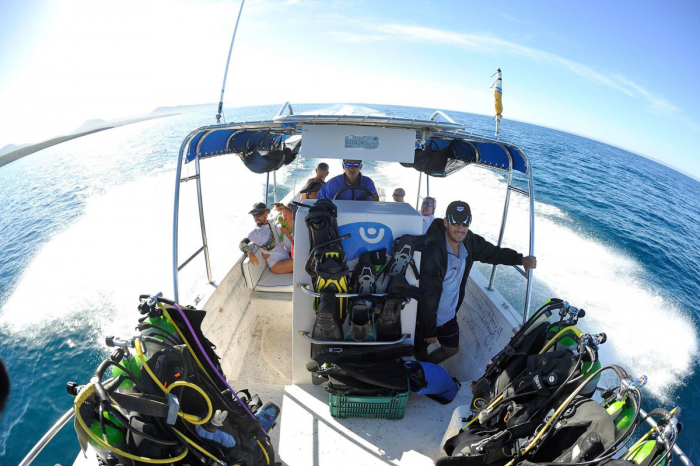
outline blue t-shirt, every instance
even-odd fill
[[[442,287],[442,292],[439,303],[437,314],[436,325],[439,326],[443,325],[455,317],[461,282],[465,269],[466,259],[468,254],[462,242],[459,246],[459,256],[455,256],[450,245],[445,235],[446,247],[448,255],[447,271],[443,280]]]
[[[330,179],[321,189],[318,194],[318,199],[333,199],[338,192],[345,186],[351,186],[346,182],[344,174],[341,174]],[[352,190],[348,189],[340,195],[339,200],[355,200],[367,194],[364,190],[358,189]],[[360,172],[359,177],[359,185],[369,189],[374,195],[377,191],[373,182],[369,177],[363,176]],[[371,200],[368,196],[366,200],[370,201]]]

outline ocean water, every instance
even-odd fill
[[[192,114],[143,122],[90,135],[38,152],[0,169],[0,352],[12,378],[12,395],[0,422],[0,465],[16,465],[43,434],[73,404],[64,387],[67,381],[85,382],[106,354],[104,335],[130,335],[136,322],[138,294],[161,291],[172,296],[171,260],[172,214],[176,159],[181,141],[193,128],[213,123],[213,114]],[[697,371],[700,281],[700,183],[657,163],[603,143],[546,128],[505,120],[502,125],[502,139],[515,141],[530,156],[536,188],[536,252],[538,262],[533,289],[533,309],[554,295],[588,311],[581,323],[586,331],[608,333],[609,340],[601,349],[602,361],[621,364],[636,376],[647,374],[644,408],[682,406],[685,427],[678,443],[694,462],[700,459],[694,440],[700,436],[700,376]],[[237,242],[249,229],[248,207],[264,195],[265,177],[250,174],[236,157],[220,157],[202,162],[204,204],[215,280],[221,279],[238,257]],[[430,179],[431,194],[437,198],[439,216],[452,199],[469,201],[474,215],[472,229],[493,242],[497,239],[505,192],[504,175],[470,166],[447,179]],[[427,119],[432,109],[368,105],[295,105],[296,112],[378,114]],[[407,190],[406,200],[415,204],[418,174],[413,170],[380,163],[366,163],[363,171],[390,191],[399,186]],[[185,183],[182,194],[180,257],[187,257],[200,246],[194,183]],[[35,465],[72,464],[79,450],[73,429],[69,425],[40,453]],[[527,200],[513,193],[504,245],[526,252],[527,246]],[[280,170],[277,177],[281,196],[305,183],[315,163],[300,159]],[[515,271],[500,268],[495,285],[518,310],[523,308],[525,282]],[[228,121],[253,120],[272,117],[278,107],[252,107],[226,110]],[[181,274],[181,294],[186,297],[204,275],[203,261],[196,259]],[[448,112],[478,134],[493,134],[493,121],[485,116]],[[331,175],[340,173],[339,161],[331,161]]]

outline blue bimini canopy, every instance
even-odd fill
[[[231,153],[237,153],[248,169],[256,173],[264,173],[276,170],[294,160],[301,150],[302,128],[305,124],[321,125],[325,124],[357,126],[373,126],[416,130],[416,137],[414,162],[401,164],[432,176],[445,177],[470,164],[506,171],[512,170],[528,174],[529,164],[526,155],[512,143],[486,136],[481,136],[466,132],[463,125],[427,120],[414,120],[390,117],[319,115],[290,115],[269,120],[206,126],[194,131],[188,136],[185,163],[193,162],[198,154],[200,159]]]
[[[441,139],[430,139],[424,145],[417,141],[415,153],[414,164],[401,164],[410,167],[434,177],[446,177],[472,163],[479,165],[505,170],[511,169],[527,174],[527,161],[521,151],[513,145],[499,141],[467,139]]]
[[[198,151],[200,159],[225,154],[234,153],[238,155],[249,170],[255,173],[264,173],[277,170],[282,166],[291,163],[296,157],[301,147],[301,139],[299,138],[289,141],[292,136],[269,131],[241,130],[222,128],[196,134],[190,141],[186,160],[187,164],[195,159]]]

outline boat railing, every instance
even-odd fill
[[[355,341],[351,340],[333,341],[318,340],[313,338],[309,332],[300,331],[299,335],[311,343],[319,345],[341,345],[364,346],[377,346],[398,344],[403,343],[406,339],[411,337],[411,334],[403,334],[398,340],[390,341]]]
[[[672,448],[673,453],[675,453],[680,461],[686,466],[693,466],[693,464],[690,460],[684,453],[680,447],[675,443]],[[658,423],[651,417],[642,409],[640,407],[639,414],[647,423],[655,429]]]
[[[437,116],[441,116],[451,123],[457,124],[454,120],[443,112],[439,110],[437,110],[431,115],[430,120],[433,121]]]
[[[285,103],[280,109],[277,114],[276,113],[275,119],[282,116],[286,108],[287,110],[288,108],[288,113],[289,115],[293,115],[293,110],[291,105],[290,102],[285,102]]]
[[[362,296],[381,297],[386,297],[388,293],[357,294],[359,293],[347,293],[343,294],[335,294],[335,298],[357,298]],[[305,293],[312,296],[316,297],[320,297],[320,293],[313,290],[309,288],[310,285],[297,284],[299,288]]]
[[[58,421],[46,432],[19,464],[18,466],[26,466],[30,465],[43,449],[55,436],[68,422],[73,417],[75,413],[73,408],[64,413]]]

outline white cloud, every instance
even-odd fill
[[[545,51],[521,45],[502,39],[485,35],[468,34],[445,31],[418,26],[411,26],[399,24],[388,24],[369,29],[394,37],[410,40],[446,44],[481,53],[509,53],[516,56],[554,64],[564,67],[573,73],[592,82],[605,86],[623,93],[631,97],[645,101],[653,111],[670,115],[675,114],[680,114],[680,109],[664,98],[655,94],[629,79],[617,73],[606,74],[599,72],[588,66]]]

